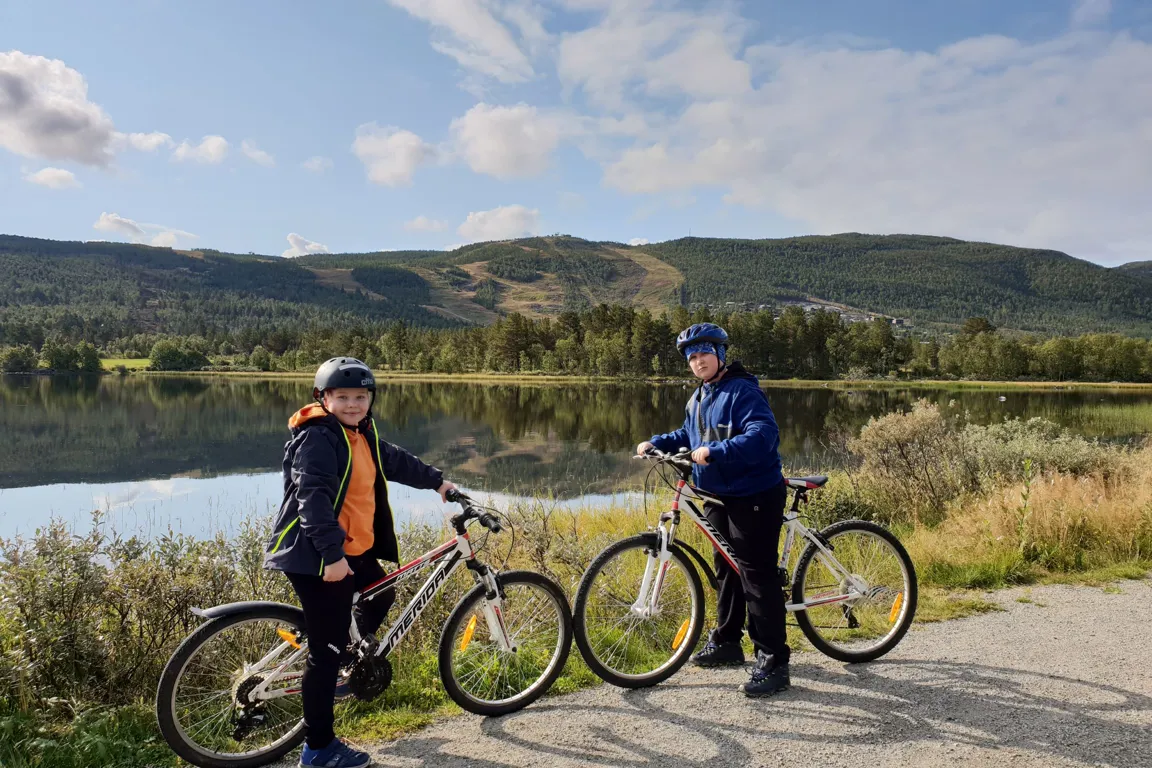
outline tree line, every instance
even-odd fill
[[[481,372],[613,376],[636,378],[684,376],[687,369],[674,344],[677,333],[693,322],[715,321],[726,327],[733,341],[728,359],[740,359],[749,370],[769,378],[831,379],[880,377],[1015,380],[1152,381],[1152,343],[1145,339],[1098,333],[1069,337],[1011,334],[997,330],[986,318],[970,318],[956,335],[946,336],[897,330],[885,319],[849,324],[836,313],[787,307],[778,316],[769,311],[712,314],[707,308],[690,313],[682,307],[659,315],[629,307],[603,305],[534,320],[514,312],[488,327],[424,328],[396,320],[379,332],[371,324],[342,328],[279,330],[263,336],[251,328],[183,336],[139,334],[111,341],[102,349],[106,356],[149,359],[157,370],[193,370],[208,367],[263,371],[303,371],[335,355],[355,355],[377,369],[445,373]],[[57,370],[93,370],[96,349],[86,342],[70,346],[50,338],[39,348],[25,344],[0,351],[0,367],[7,371],[28,370],[32,363]]]

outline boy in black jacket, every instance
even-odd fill
[[[369,765],[370,757],[335,738],[333,709],[342,654],[349,643],[353,594],[385,577],[378,560],[398,561],[399,557],[386,479],[421,489],[436,489],[444,500],[454,485],[443,480],[442,472],[380,438],[370,411],[375,392],[375,378],[366,364],[354,358],[333,358],[321,365],[315,376],[313,396],[318,402],[304,407],[288,421],[293,438],[286,445],[283,467],[285,493],[265,554],[265,568],[283,571],[301,600],[309,642],[309,652],[302,683],[302,693],[306,740],[300,763],[301,767],[358,768]],[[387,593],[357,609],[356,621],[362,636],[374,633],[383,622],[394,597]]]

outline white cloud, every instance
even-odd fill
[[[432,25],[437,34],[431,45],[435,50],[452,58],[463,68],[508,83],[523,82],[534,75],[531,63],[519,46],[509,28],[498,20],[491,9],[494,3],[483,0],[388,0],[391,4]],[[543,31],[537,13],[526,3],[505,6],[506,13],[530,43],[538,42]]]
[[[63,61],[29,55],[14,50],[0,53],[0,146],[22,156],[71,161],[94,166],[110,165],[115,131],[112,121],[100,106],[88,100],[87,83],[80,73],[66,66]]]
[[[97,230],[112,233],[136,243],[147,243],[154,246],[172,248],[199,238],[195,234],[163,225],[140,223],[117,214],[104,212],[92,227]]]
[[[29,173],[24,176],[25,181],[52,189],[58,189],[77,188],[81,186],[72,172],[67,170],[51,167],[46,167],[34,173]]]
[[[118,150],[128,147],[144,152],[153,152],[162,147],[173,147],[175,144],[170,135],[160,132],[152,132],[148,133],[115,133],[115,145]]]
[[[562,36],[558,51],[558,75],[567,88],[581,88],[593,103],[616,109],[622,108],[638,89],[661,95],[685,94],[695,97],[730,95],[746,92],[751,87],[749,64],[734,57],[748,23],[728,11],[716,9],[695,13],[684,10],[666,10],[662,5],[642,1],[605,4],[607,12],[599,24]]]
[[[604,184],[626,192],[664,195],[701,186],[719,188],[728,203],[771,210],[808,231],[920,232],[1061,249],[1079,256],[1115,262],[1137,242],[1152,252],[1152,224],[1144,204],[1152,190],[1152,45],[1127,35],[1074,32],[1047,41],[1026,42],[996,35],[965,39],[930,52],[813,41],[761,44],[745,50],[753,89],[709,94],[685,85],[692,97],[677,115],[648,114],[648,127],[637,141],[615,147],[604,171]],[[643,60],[628,78],[610,81],[578,80],[592,94],[618,94],[617,111],[635,110],[654,83]]]
[[[559,142],[561,135],[561,126],[557,118],[539,113],[536,108],[523,104],[512,107],[501,107],[480,103],[452,122],[451,129],[460,152],[472,170],[502,179],[536,175],[546,169],[551,154]]]
[[[522,205],[500,206],[486,211],[470,212],[465,221],[457,228],[457,233],[471,242],[517,238],[536,234],[539,226],[539,209],[529,209]]]
[[[135,221],[122,217],[115,213],[103,212],[92,228],[102,231],[115,233],[133,240],[144,239],[146,235],[145,230]]]
[[[424,215],[420,215],[404,223],[404,229],[409,231],[426,232],[438,232],[447,229],[448,225],[447,221],[432,219]]]
[[[289,258],[318,253],[328,253],[330,252],[327,246],[307,239],[295,233],[291,233],[286,237],[290,247],[280,255],[285,258]]]
[[[248,140],[243,140],[241,144],[241,149],[244,155],[258,164],[267,167],[271,167],[275,165],[274,157],[267,152],[258,148],[255,143]]]
[[[323,173],[329,170],[333,167],[333,161],[327,157],[319,156],[314,156],[302,163],[302,167],[314,173]]]
[[[1103,24],[1108,21],[1111,13],[1111,0],[1077,0],[1071,19],[1073,26],[1093,26]]]
[[[226,156],[230,146],[228,142],[220,135],[209,135],[204,137],[198,145],[194,145],[186,140],[176,147],[172,155],[172,159],[179,162],[190,161],[206,164],[219,164]]]
[[[705,28],[694,33],[678,48],[651,63],[647,70],[647,87],[650,92],[661,93],[682,92],[698,98],[736,96],[751,90],[750,68],[747,62],[735,59],[732,53],[730,44],[719,30]]]
[[[628,245],[633,246],[640,246],[650,244],[649,239],[645,238],[633,238],[628,241]]]
[[[353,153],[364,163],[370,181],[387,186],[399,186],[411,184],[416,168],[435,157],[435,148],[425,142],[414,133],[391,126],[381,127],[374,123],[361,125],[357,130],[357,136],[352,146]]]

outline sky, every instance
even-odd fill
[[[269,254],[451,248],[469,242],[551,233],[635,243],[699,236],[755,238],[846,232],[931,234],[1058,250],[1105,265],[1152,259],[1152,4],[1141,0],[728,0],[349,0],[345,2],[108,0],[101,2],[0,3],[0,233],[69,240],[113,240]]]

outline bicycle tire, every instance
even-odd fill
[[[693,652],[702,632],[705,612],[705,595],[698,571],[688,557],[676,547],[671,550],[671,557],[685,573],[692,600],[690,623],[688,630],[667,661],[650,672],[641,674],[626,674],[613,669],[598,657],[590,638],[587,616],[588,600],[597,577],[612,560],[626,551],[637,548],[654,549],[658,541],[655,534],[642,534],[615,542],[605,549],[594,559],[580,582],[574,606],[574,631],[576,643],[585,661],[595,674],[605,681],[619,687],[632,689],[653,686],[667,679],[680,669]]]
[[[834,659],[849,663],[860,663],[874,660],[890,652],[903,638],[913,621],[918,601],[918,589],[914,565],[906,550],[897,538],[884,527],[870,521],[848,520],[833,524],[818,532],[821,540],[832,544],[834,555],[835,539],[849,532],[858,532],[877,537],[890,546],[896,555],[904,572],[905,582],[898,620],[883,641],[875,646],[861,651],[854,651],[841,648],[825,640],[806,609],[795,612],[797,623],[811,644],[822,653]],[[797,561],[791,592],[793,603],[802,601],[806,576],[819,549],[809,543]]]
[[[195,654],[214,637],[223,631],[238,624],[260,619],[270,619],[300,629],[304,628],[304,616],[301,610],[286,606],[265,606],[210,620],[196,629],[180,644],[167,663],[159,680],[156,696],[156,711],[159,728],[168,745],[182,759],[201,768],[254,768],[275,762],[300,745],[305,736],[303,719],[299,721],[281,739],[265,751],[238,757],[229,757],[207,750],[189,739],[182,726],[176,708],[176,695],[179,683],[186,667]]]
[[[453,609],[444,625],[439,643],[438,659],[440,676],[445,689],[454,702],[471,713],[487,716],[498,716],[519,710],[535,701],[547,691],[562,672],[570,651],[572,639],[572,618],[567,599],[561,589],[555,582],[541,574],[529,571],[509,571],[496,576],[505,595],[516,592],[513,588],[519,585],[543,590],[558,613],[560,632],[556,646],[543,673],[526,688],[514,695],[495,700],[484,699],[468,692],[457,678],[453,658],[458,648],[463,653],[457,638],[462,630],[469,632],[466,644],[482,642],[473,633],[480,631],[475,624],[468,626],[486,598],[486,588],[482,585],[478,585],[462,597]],[[506,603],[506,616],[511,634],[518,618],[514,611],[508,611]]]

